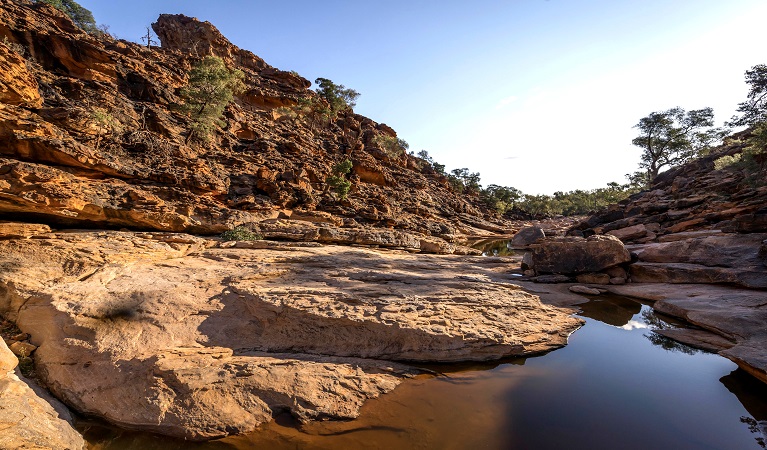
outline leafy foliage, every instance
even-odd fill
[[[635,127],[640,131],[640,135],[633,140],[633,144],[643,149],[640,166],[647,171],[650,180],[656,177],[662,168],[676,166],[690,160],[706,151],[716,142],[720,140],[727,133],[722,129],[713,127],[714,114],[712,108],[705,108],[688,112],[678,107],[666,111],[654,112],[641,119]]]
[[[69,16],[76,25],[85,31],[90,34],[97,34],[100,32],[96,24],[95,20],[91,11],[83,7],[73,0],[37,0],[37,3],[46,3],[62,11]]]
[[[764,170],[765,161],[764,154],[767,147],[767,65],[761,64],[753,67],[745,73],[746,82],[751,86],[746,101],[739,104],[737,111],[741,114],[732,118],[728,125],[735,126],[752,126],[750,135],[747,139],[747,146],[743,153],[743,157],[740,163],[751,172]]]
[[[263,238],[260,234],[249,229],[243,226],[238,226],[231,230],[228,230],[220,234],[220,238],[226,241],[249,241],[260,240]]]
[[[244,75],[240,70],[229,70],[225,65],[222,59],[214,56],[206,56],[195,65],[190,71],[188,84],[181,90],[180,94],[185,103],[177,108],[190,118],[190,133],[187,137],[187,142],[192,136],[206,142],[215,127],[225,125],[221,119],[225,108],[233,99],[234,94],[240,92],[244,89],[243,79]]]
[[[391,158],[395,158],[399,157],[406,152],[410,145],[405,140],[392,136],[380,134],[373,137],[373,144],[382,150],[385,154]]]
[[[318,78],[314,81],[318,86],[317,93],[328,102],[331,112],[334,118],[340,112],[349,109],[353,109],[356,104],[356,100],[360,95],[357,91],[347,88],[343,85],[338,85],[326,78]]]
[[[352,162],[348,158],[334,165],[331,175],[327,177],[326,181],[328,185],[338,196],[341,200],[345,200],[351,187],[351,182],[345,177],[352,170]]]

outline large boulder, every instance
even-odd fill
[[[620,240],[614,236],[604,235],[595,235],[587,238],[573,237],[550,237],[541,240],[531,246],[532,268],[539,273],[576,274],[590,272],[598,272],[613,266],[630,262],[631,258],[629,252]]]
[[[64,408],[54,400],[43,399],[21,378],[13,372],[18,362],[17,358],[8,348],[4,341],[0,338],[0,423],[3,427],[0,431],[0,449],[28,449],[77,450],[85,448],[84,440],[68,421],[72,419]]]
[[[514,247],[526,247],[534,243],[540,239],[545,238],[546,234],[542,228],[536,226],[532,226],[523,228],[512,237],[511,244]]]

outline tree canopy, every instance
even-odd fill
[[[187,136],[187,141],[193,136],[206,141],[216,125],[223,126],[221,118],[226,107],[233,99],[234,94],[244,90],[243,80],[244,76],[240,70],[229,70],[221,58],[213,56],[207,56],[194,65],[189,74],[188,84],[180,90],[180,94],[185,103],[177,109],[189,116],[191,133]]]
[[[640,131],[640,135],[632,140],[633,144],[643,149],[640,166],[647,171],[650,180],[657,176],[661,169],[665,167],[672,167],[688,161],[707,149],[724,135],[724,130],[714,127],[714,114],[712,108],[705,108],[698,110],[686,111],[679,106],[665,111],[653,112],[641,119],[635,127]]]
[[[733,117],[729,124],[733,126],[753,126],[767,121],[767,65],[761,64],[753,67],[745,73],[746,82],[751,86],[746,101],[739,104],[737,111],[742,115]]]
[[[356,104],[356,100],[360,95],[357,91],[347,88],[343,85],[338,85],[326,78],[318,78],[314,81],[318,86],[317,93],[329,103],[331,110],[334,115],[341,111],[348,109],[353,109]]]
[[[95,20],[91,11],[83,7],[73,0],[37,0],[38,3],[46,3],[53,6],[67,14],[77,26],[89,33],[99,32]]]

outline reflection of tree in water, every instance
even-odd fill
[[[761,434],[761,437],[756,437],[755,439],[760,447],[767,449],[767,443],[765,443],[765,436],[767,436],[767,422],[761,423],[754,419],[750,417],[746,416],[741,416],[740,421],[748,426],[750,432],[757,434]]]
[[[690,355],[702,352],[702,351],[673,340],[667,337],[653,332],[643,335],[654,345],[662,348],[665,350],[673,352],[678,352]]]
[[[720,381],[729,391],[735,395],[750,415],[751,416],[741,416],[740,421],[746,425],[750,431],[756,435],[755,439],[760,447],[767,449],[767,385],[766,385],[740,368],[721,378]]]
[[[687,345],[673,340],[667,337],[654,332],[656,330],[665,330],[677,328],[660,318],[651,308],[643,308],[641,314],[645,322],[652,332],[644,335],[652,344],[670,352],[678,352],[690,355],[702,352],[701,351]]]

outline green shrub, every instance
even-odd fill
[[[397,138],[396,136],[382,135],[376,135],[373,139],[373,144],[382,150],[385,154],[391,158],[396,158],[404,154],[409,147],[409,145],[405,140]]]
[[[718,158],[714,161],[714,166],[716,170],[720,170],[724,168],[732,165],[740,161],[743,155],[739,153],[735,155],[726,155],[722,157]]]
[[[353,89],[347,88],[343,85],[338,85],[326,78],[317,78],[314,82],[318,85],[317,92],[319,96],[326,100],[330,107],[333,117],[336,117],[339,112],[349,109],[353,109],[356,104],[356,100],[360,94]]]
[[[263,238],[260,234],[249,229],[243,226],[238,226],[231,230],[228,230],[220,234],[220,238],[226,241],[251,241],[260,240]]]
[[[69,16],[76,25],[85,31],[90,34],[99,34],[100,30],[97,26],[91,11],[83,7],[73,0],[37,0],[36,3],[46,3],[62,11]]]
[[[191,131],[186,140],[194,137],[204,142],[208,141],[211,133],[216,125],[221,126],[225,125],[221,119],[226,106],[233,100],[234,94],[242,91],[245,87],[243,82],[244,74],[238,70],[229,70],[221,58],[213,56],[207,56],[195,64],[189,73],[189,80],[187,85],[181,89],[180,94],[185,104],[175,107],[190,118],[189,127]]]
[[[345,160],[338,163],[334,166],[332,175],[327,177],[326,181],[328,185],[339,197],[341,200],[345,200],[351,187],[351,182],[345,177],[352,170],[352,162],[348,159]]]

